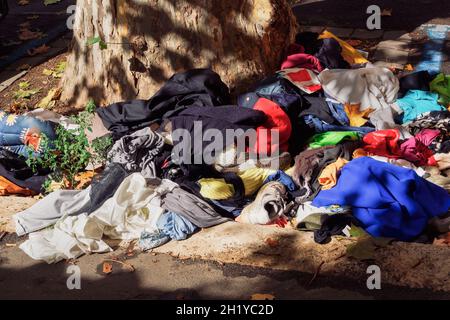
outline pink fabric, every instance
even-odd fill
[[[279,151],[283,152],[288,150],[288,143],[292,130],[291,122],[289,118],[282,108],[275,103],[265,98],[260,98],[254,105],[253,109],[261,111],[265,113],[267,117],[266,123],[256,129],[257,133],[257,139],[255,149],[256,154],[264,153],[267,156]],[[279,139],[278,143],[272,140],[271,130],[278,131]]]
[[[319,60],[315,57],[311,55],[303,53],[299,53],[297,54],[289,55],[286,60],[282,63],[281,68],[281,70],[292,68],[304,68],[312,70],[320,73],[323,69],[321,65]]]
[[[418,166],[428,165],[433,166],[437,165],[437,163],[433,156],[434,152],[427,147],[440,135],[440,130],[424,129],[415,136],[409,139],[400,145],[400,149],[403,158],[409,161]]]

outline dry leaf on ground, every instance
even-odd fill
[[[271,294],[263,294],[255,293],[257,294],[252,294],[250,300],[274,300],[275,298],[275,296]]]
[[[48,52],[50,48],[50,47],[45,44],[42,44],[44,45],[32,49],[27,51],[28,55],[30,56],[34,56],[38,54],[42,54]]]

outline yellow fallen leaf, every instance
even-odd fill
[[[40,101],[37,106],[39,108],[50,108],[53,101],[53,105],[55,104],[55,100],[58,100],[61,94],[61,88],[53,88],[48,92],[47,96]]]
[[[32,49],[27,51],[29,56],[34,56],[38,54],[42,54],[48,52],[50,48],[50,47],[45,44],[42,44],[44,45]]]
[[[88,184],[92,181],[92,179],[94,176],[94,171],[87,171],[80,173],[75,176],[75,181],[79,182],[78,183],[76,187],[78,190],[82,189]]]

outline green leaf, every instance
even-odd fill
[[[47,5],[45,6],[55,4],[61,1],[62,0],[44,0],[44,5]]]
[[[25,82],[20,82],[19,84],[19,88],[22,89],[27,89],[30,85],[28,81],[23,81]]]
[[[87,43],[88,46],[93,45],[102,41],[100,37],[96,36],[98,37],[94,37],[88,38]]]
[[[101,50],[103,50],[107,49],[107,45],[104,41],[100,41],[99,44]]]

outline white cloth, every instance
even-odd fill
[[[139,238],[142,231],[151,231],[157,228],[156,222],[164,210],[161,206],[161,196],[172,190],[178,185],[168,180],[163,180],[160,185],[148,185],[145,178],[139,173],[133,173],[123,181],[112,198],[108,199],[101,207],[88,216],[84,213],[77,216],[64,216],[51,228],[30,235],[29,239],[20,246],[25,253],[34,259],[53,263],[65,259],[71,259],[76,258],[85,253],[94,252],[108,252],[112,249],[101,239],[105,236],[113,239],[130,240]]]
[[[399,82],[397,78],[389,69],[376,67],[374,68],[365,68],[350,70],[344,69],[324,70],[318,76],[323,89],[329,96],[343,104],[360,104],[360,110],[365,110],[369,108],[375,109],[370,115],[370,120],[377,130],[393,128],[398,126],[394,122],[393,109],[392,105],[396,100],[399,87]]]
[[[369,156],[372,158],[376,160],[388,163],[405,168],[411,169],[415,171],[416,172],[418,176],[422,177],[427,173],[424,169],[420,167],[416,167],[415,165],[408,161],[403,159],[397,159],[389,158],[381,156]]]

